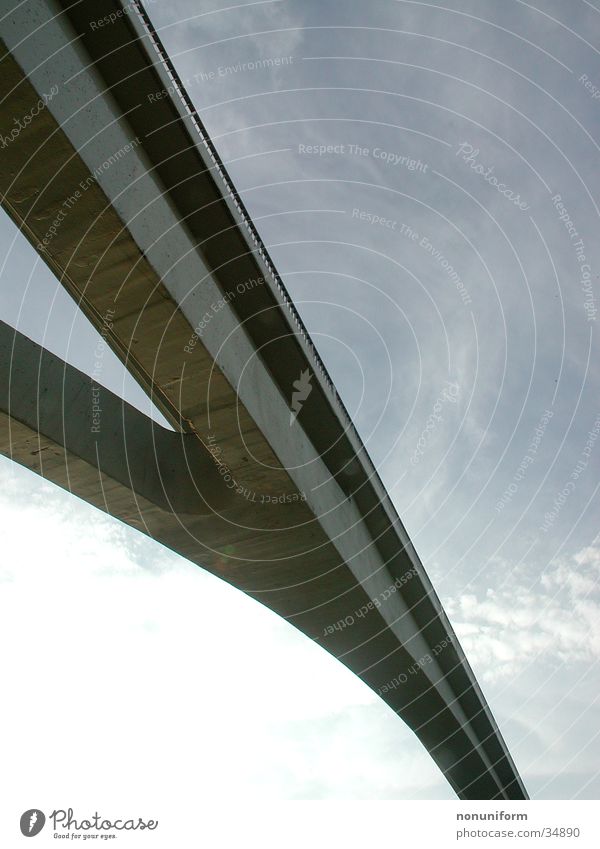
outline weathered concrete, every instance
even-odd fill
[[[119,7],[109,0],[62,2],[31,0],[0,21],[0,33],[8,50],[2,57],[0,133],[8,134],[16,116],[27,115],[44,92],[58,91],[1,154],[0,185],[4,206],[36,247],[42,256],[99,329],[109,309],[113,326],[107,340],[177,429],[195,434],[218,459],[223,480],[235,496],[227,506],[207,516],[176,515],[135,497],[121,481],[110,479],[115,501],[105,503],[86,462],[63,453],[49,465],[36,460],[40,472],[107,510],[257,598],[321,644],[379,692],[417,734],[462,798],[525,798],[524,787],[449,622],[400,521],[208,139],[183,98],[149,96],[174,85],[174,76],[157,54],[158,41],[135,15],[123,15],[110,25],[93,31],[89,24]],[[17,422],[18,440],[3,438],[2,450],[32,468],[29,444],[38,434]],[[289,424],[294,383],[308,369],[313,387],[293,424]]]
[[[88,376],[78,371],[4,323],[0,321],[0,412],[5,414],[5,422],[15,421],[64,448],[66,458],[73,455],[97,470],[98,486],[102,488],[102,478],[111,478],[162,509],[179,514],[210,514],[227,506],[234,497],[219,474],[214,459],[195,435],[171,431],[159,425]],[[10,438],[6,447],[10,450]]]

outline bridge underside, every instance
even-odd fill
[[[418,735],[461,799],[523,799],[527,795],[505,744],[424,569],[253,228],[201,126],[182,96],[150,97],[158,92],[177,89],[177,81],[148,22],[132,12],[99,29],[89,24],[122,7],[114,0],[29,0],[1,20],[0,134],[9,137],[16,116],[36,115],[1,153],[0,186],[2,205],[176,430],[159,429],[102,388],[105,410],[96,433],[81,398],[92,398],[90,380],[5,326],[0,329],[0,451],[148,535],[267,605],[329,651],[376,691]],[[308,369],[313,387],[292,425],[289,413],[295,382]],[[63,417],[75,406],[80,427],[65,427]],[[121,459],[133,455],[126,473]]]

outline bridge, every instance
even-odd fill
[[[2,453],[198,564],[273,610],[342,662],[372,688],[414,731],[461,799],[527,799],[527,793],[506,745],[425,570],[307,332],[253,224],[141,4],[114,0],[2,0],[0,26],[0,189],[3,207],[170,424],[159,426],[110,391],[5,324],[0,326],[0,449]]]

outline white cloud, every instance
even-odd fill
[[[448,609],[466,653],[484,681],[493,681],[513,677],[535,662],[590,663],[600,660],[600,546],[591,545],[571,556],[552,562],[538,580],[528,579],[524,568],[514,571],[503,584],[479,594],[468,592],[449,602]],[[510,565],[506,563],[506,572],[510,573]]]
[[[3,458],[0,462],[0,514],[3,520],[3,591],[0,597],[0,640],[14,648],[3,660],[3,686],[10,695],[3,708],[3,763],[12,776],[13,792],[74,798],[72,775],[77,774],[84,807],[115,797],[121,805],[135,799],[173,798],[193,791],[204,798],[359,798],[452,797],[452,793],[423,748],[398,717],[346,668],[270,611],[209,574]],[[31,776],[30,759],[36,759],[35,776]]]

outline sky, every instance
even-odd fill
[[[600,522],[600,408],[597,317],[600,265],[597,155],[600,115],[600,10],[585,0],[527,3],[516,0],[345,3],[284,0],[232,5],[155,0],[145,6],[313,338],[441,598],[532,798],[599,798],[600,789]],[[263,798],[453,798],[451,790],[403,723],[349,672],[271,613],[192,565],[0,457],[0,510],[4,544],[0,629],[21,647],[5,673],[23,695],[57,687],[53,658],[68,656],[78,689],[57,688],[44,720],[47,734],[84,736],[92,725],[107,761],[93,772],[79,753],[77,767],[99,787],[121,749],[131,752],[114,791],[135,777],[141,791],[173,780],[209,796],[227,793]],[[81,369],[90,370],[98,337],[25,241],[2,213],[0,317]],[[107,350],[103,382],[148,413],[148,401]],[[30,679],[25,659],[40,659],[42,679]],[[14,739],[8,755],[23,781]]]

